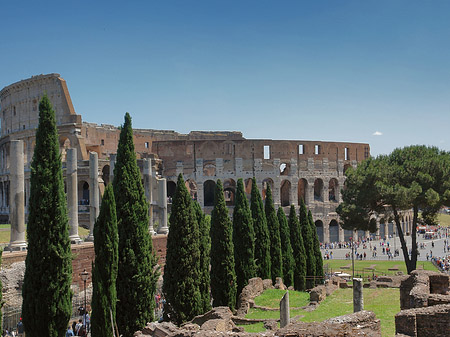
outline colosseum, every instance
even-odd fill
[[[339,219],[335,210],[341,198],[340,194],[345,178],[344,171],[370,156],[370,144],[295,140],[247,139],[239,131],[209,132],[192,131],[188,134],[181,134],[174,131],[145,129],[134,129],[134,142],[139,165],[142,171],[145,190],[150,206],[150,231],[167,232],[167,214],[176,185],[177,175],[182,173],[192,197],[198,201],[207,214],[212,210],[215,184],[219,178],[223,181],[227,204],[232,210],[237,178],[244,178],[246,192],[250,195],[253,175],[264,198],[267,186],[271,185],[275,204],[286,209],[292,204],[298,206],[302,198],[312,212],[320,239],[324,242],[345,241],[350,237],[365,236],[369,233],[345,231],[338,224]],[[20,153],[23,145],[23,185],[24,203],[23,207],[26,218],[29,191],[30,165],[35,143],[35,131],[38,124],[38,107],[40,99],[46,91],[52,103],[56,114],[68,198],[74,198],[75,206],[68,209],[71,220],[92,230],[104,186],[112,179],[115,156],[119,135],[119,128],[108,124],[98,125],[82,121],[81,115],[75,113],[66,82],[59,74],[37,75],[7,86],[0,91],[1,117],[0,160],[0,221],[10,221],[13,207],[11,158],[17,149],[15,141],[21,141]],[[378,234],[384,235],[392,232],[392,225],[385,224]],[[77,180],[68,184],[75,171]],[[76,233],[72,233],[76,242]]]

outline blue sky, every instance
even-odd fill
[[[126,111],[130,112],[135,128],[169,129],[184,133],[194,130],[239,130],[248,138],[323,140],[370,143],[372,155],[391,152],[394,148],[414,144],[434,145],[450,151],[450,1],[438,0],[430,1],[404,0],[255,1],[187,1],[17,1],[2,2],[0,64],[0,88],[40,73],[59,73],[67,81],[76,112],[82,115],[84,121],[120,125]]]

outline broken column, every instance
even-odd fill
[[[89,152],[89,173],[90,187],[89,191],[90,199],[90,231],[89,235],[86,239],[86,241],[93,241],[94,239],[93,233],[94,225],[99,213],[99,197],[98,174],[98,154],[95,152]]]
[[[77,152],[76,148],[72,148],[67,150],[67,160],[66,158],[67,166],[66,175],[67,195],[68,205],[69,227],[69,236],[71,243],[77,243],[81,241],[78,232],[78,199],[77,176]]]
[[[289,291],[287,291],[283,297],[280,302],[280,328],[284,327],[290,323],[290,315],[289,296]]]
[[[144,189],[146,197],[149,207],[149,232],[152,236],[153,235],[157,233],[154,231],[153,222],[153,208],[152,201],[153,203],[152,192],[152,173],[151,160],[151,158],[144,159],[143,177],[144,179]]]
[[[24,169],[23,146],[23,141],[19,140],[12,140],[10,143],[10,192],[9,196],[10,198],[9,202],[10,208],[9,210],[11,227],[10,242],[8,249],[11,250],[22,250],[26,249],[27,245],[25,238],[25,224],[24,191]]]
[[[353,302],[354,312],[358,312],[364,310],[363,297],[363,280],[360,278],[353,278]]]

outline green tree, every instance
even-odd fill
[[[156,267],[157,259],[153,252],[152,241],[149,231],[148,207],[142,184],[140,171],[137,164],[133,140],[133,134],[130,115],[126,112],[124,124],[121,129],[114,174],[113,188],[115,196],[119,238],[119,255],[117,285],[116,283],[118,302],[116,315],[119,332],[126,337],[133,335],[135,331],[142,329],[147,323],[153,321],[153,313],[155,305],[154,296],[159,272]]]
[[[72,292],[70,288],[72,277],[72,256],[68,228],[68,220],[67,213],[58,136],[56,125],[55,114],[49,99],[45,93],[39,104],[39,122],[36,134],[36,143],[31,168],[29,207],[29,214],[27,228],[28,251],[26,259],[26,267],[22,291],[23,299],[22,313],[24,326],[28,337],[41,336],[59,337],[64,335],[72,310]]]
[[[99,214],[94,227],[94,238],[95,260],[93,267],[93,275],[92,314],[91,321],[92,335],[100,337],[110,337],[114,336],[114,326],[111,319],[116,322],[116,304],[117,300],[116,283],[118,267],[118,233],[116,211],[116,207],[113,190],[110,183],[105,189]]]
[[[199,288],[200,280],[200,243],[199,228],[197,219],[197,215],[193,207],[193,202],[187,189],[182,174],[179,174],[175,194],[173,198],[171,215],[170,216],[170,229],[167,240],[167,246],[166,261],[164,272],[163,290],[166,300],[166,304],[164,309],[166,317],[178,325],[191,319],[202,312],[202,307],[201,296]]]
[[[419,217],[419,209],[422,210],[422,221],[429,224],[435,223],[436,214],[442,205],[450,206],[450,154],[435,147],[429,147],[421,145],[395,149],[390,155],[369,159],[363,162],[355,169],[346,170],[347,177],[342,195],[343,202],[337,209],[342,227],[346,229],[357,229],[375,232],[377,228],[376,221],[376,216],[381,214],[388,218],[392,217],[396,225],[408,273],[416,269],[417,257],[417,236],[416,229]],[[401,225],[401,211],[413,209],[413,219],[411,236],[413,249],[410,257]]]
[[[211,309],[210,286],[210,273],[209,269],[210,265],[210,252],[211,248],[210,227],[210,216],[206,217],[201,208],[198,202],[194,201],[193,205],[196,215],[199,229],[200,243],[200,260],[199,283],[199,289],[201,298],[202,308],[201,313],[205,313]]]
[[[284,277],[283,280],[285,285],[289,287],[295,283],[293,283],[295,260],[294,262],[293,252],[290,239],[290,232],[288,222],[285,214],[282,207],[279,207],[277,213],[278,220],[280,225],[280,236],[282,249],[283,273]]]
[[[253,176],[251,194],[251,209],[255,234],[255,259],[257,271],[257,275],[263,279],[270,279],[271,277],[270,243],[269,232],[265,215],[262,199],[256,183],[256,178]]]
[[[234,248],[232,238],[233,232],[232,224],[228,214],[228,210],[225,202],[222,183],[219,179],[216,184],[214,206],[211,216],[211,228],[210,232],[211,238],[211,291],[213,299],[213,306],[227,306],[234,311],[236,300],[236,290],[237,290],[235,269],[234,252]]]
[[[275,282],[276,277],[283,277],[283,265],[281,247],[280,228],[273,201],[271,189],[268,183],[267,187],[265,203],[265,212],[270,238],[270,244],[271,266],[271,272],[272,282]]]
[[[255,235],[253,225],[253,221],[247,198],[244,191],[243,179],[238,179],[237,186],[235,204],[233,215],[233,237],[235,260],[235,266],[237,281],[237,297],[241,293],[242,289],[248,284],[248,280],[256,276],[256,268],[254,256],[255,244]]]
[[[309,289],[313,288],[315,283],[313,278],[316,274],[316,260],[314,248],[314,234],[310,225],[308,214],[303,198],[301,201],[299,213],[300,230],[303,240],[304,247],[306,255],[306,274],[307,272],[306,288]]]
[[[317,232],[315,224],[313,220],[312,214],[310,210],[308,210],[308,221],[311,228],[311,231],[313,235],[314,248],[315,264],[315,275],[317,279],[316,280],[315,284],[318,284],[323,283],[324,274],[323,269],[323,261],[322,254],[320,250],[320,243]]]
[[[293,251],[294,259],[295,263],[294,272],[294,286],[295,290],[303,291],[306,287],[306,255],[302,237],[300,229],[300,225],[299,220],[296,213],[295,206],[291,205],[289,217],[288,221],[289,225],[290,233],[290,238]]]

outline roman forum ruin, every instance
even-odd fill
[[[145,191],[149,204],[150,219],[149,230],[153,233],[168,233],[167,216],[175,189],[178,174],[182,173],[192,197],[199,202],[206,214],[212,210],[215,184],[219,178],[223,181],[227,206],[233,207],[237,179],[244,178],[246,193],[250,196],[252,177],[255,177],[264,198],[268,184],[272,188],[275,205],[284,207],[286,212],[291,204],[298,206],[302,198],[312,212],[320,240],[324,242],[347,241],[350,237],[369,236],[362,231],[354,232],[342,229],[338,224],[339,219],[335,210],[341,198],[340,192],[345,180],[344,171],[351,166],[356,167],[358,163],[370,156],[370,144],[356,143],[292,140],[247,139],[238,131],[211,132],[195,131],[185,134],[166,130],[134,129],[134,143]],[[0,91],[1,124],[0,153],[0,221],[12,223],[10,249],[26,249],[25,230],[30,184],[30,165],[35,144],[35,133],[38,123],[38,105],[45,91],[49,97],[55,110],[61,150],[70,222],[70,236],[73,243],[79,242],[78,224],[90,229],[88,240],[92,240],[93,225],[98,214],[104,186],[113,180],[115,157],[120,129],[116,126],[83,122],[81,115],[75,113],[66,82],[59,74],[37,75],[7,86]],[[394,232],[393,225],[380,219],[382,224],[377,234],[383,237]],[[408,214],[403,217],[404,232],[410,231],[412,219]]]

